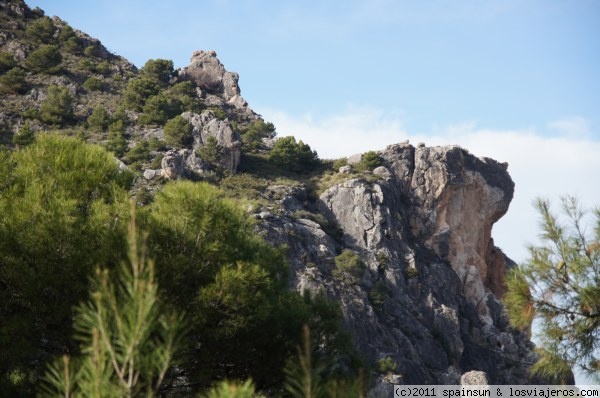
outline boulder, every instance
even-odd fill
[[[199,50],[194,52],[190,61],[190,65],[182,69],[179,74],[179,78],[186,80],[191,80],[199,88],[203,91],[222,97],[225,101],[242,108],[248,104],[241,98],[241,92],[238,84],[239,74],[232,72],[228,72],[218,58],[216,52],[212,50],[208,51]]]

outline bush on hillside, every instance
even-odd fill
[[[0,92],[7,94],[21,94],[25,92],[27,88],[27,84],[25,78],[25,73],[20,67],[15,67],[0,77]]]
[[[83,83],[83,87],[88,91],[102,91],[104,86],[104,83],[99,79],[95,77],[90,77]]]
[[[192,139],[192,127],[190,123],[186,119],[179,115],[170,120],[165,124],[164,129],[165,141],[170,145],[176,147],[180,147],[186,145],[190,143]]]
[[[110,116],[106,110],[103,106],[96,106],[88,118],[87,123],[90,129],[96,132],[101,132],[107,129],[110,123]]]
[[[152,79],[145,77],[139,77],[130,80],[125,90],[123,98],[124,104],[126,108],[137,111],[141,111],[148,98],[152,97],[159,93],[160,87],[157,82]]]
[[[12,53],[8,52],[3,52],[1,53],[0,54],[0,73],[4,73],[12,69],[17,66],[17,63]]]
[[[368,151],[362,155],[361,160],[356,166],[358,170],[362,172],[367,171],[371,171],[382,164],[382,160],[379,154],[375,151]]]
[[[144,76],[152,79],[163,84],[168,84],[170,80],[174,73],[174,68],[172,60],[160,59],[152,59],[147,61],[143,67],[141,68],[140,73]]]
[[[213,169],[218,168],[223,148],[218,142],[216,138],[212,136],[208,136],[203,146],[200,147],[197,152],[201,159],[209,164]]]
[[[53,85],[48,87],[48,93],[46,98],[42,103],[40,109],[40,119],[45,123],[52,125],[60,125],[69,120],[72,116],[72,98],[66,87]]]
[[[29,145],[35,141],[35,135],[29,124],[30,123],[25,123],[19,130],[18,132],[14,134],[12,141],[15,146],[20,147],[24,147]]]
[[[256,150],[260,148],[262,138],[273,138],[276,136],[276,132],[275,127],[273,123],[267,122],[266,123],[262,120],[257,120],[249,127],[241,133],[241,138],[243,143],[246,148],[251,150]]]
[[[25,31],[25,38],[35,43],[49,43],[53,41],[56,30],[54,23],[51,18],[45,16],[38,19],[28,25]]]
[[[62,61],[62,57],[58,46],[54,45],[43,45],[29,55],[25,63],[25,64],[29,69],[35,72],[41,73],[54,74],[60,72],[60,65]]]
[[[298,173],[311,171],[315,169],[320,163],[317,153],[311,149],[309,145],[305,144],[301,141],[296,142],[295,138],[292,136],[288,136],[277,140],[270,154],[271,161],[281,168],[290,170]]]
[[[347,280],[351,283],[357,283],[361,279],[365,269],[365,265],[357,254],[349,250],[344,250],[341,254],[335,257],[335,268],[332,273],[336,279]]]

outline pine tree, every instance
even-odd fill
[[[117,396],[128,397],[144,395],[150,397],[158,394],[172,365],[174,357],[180,348],[184,329],[184,320],[182,315],[164,309],[158,298],[158,286],[155,278],[153,261],[146,258],[146,250],[143,236],[137,230],[133,201],[128,233],[129,261],[123,261],[114,274],[104,270],[98,270],[92,284],[96,289],[90,302],[80,305],[77,310],[75,327],[78,339],[81,343],[81,357],[72,359],[66,354],[49,368],[43,388],[49,395],[93,397]]]
[[[122,220],[127,218],[127,195],[129,184],[127,173],[120,172],[112,156],[98,146],[85,144],[76,139],[48,133],[38,135],[32,144],[15,151],[0,152],[0,262],[0,277],[3,286],[0,290],[0,375],[0,391],[5,392],[9,387],[18,389],[12,396],[25,396],[24,390],[36,382],[40,369],[50,357],[73,348],[72,339],[73,307],[89,297],[89,277],[98,264],[117,264],[126,250],[125,243],[126,228]],[[10,375],[27,375],[17,380]]]
[[[562,201],[562,211],[567,220],[566,224],[553,213],[547,200],[537,199],[536,207],[542,218],[541,244],[529,246],[529,259],[510,273],[507,279],[508,292],[505,298],[506,308],[512,324],[520,328],[529,328],[534,318],[540,319],[542,343],[539,361],[531,368],[535,374],[552,379],[558,383],[566,382],[570,377],[572,367],[579,367],[593,376],[600,377],[600,208],[592,211],[595,223],[593,235],[587,236],[583,222],[588,212],[583,210],[574,197],[564,197]]]
[[[40,110],[40,117],[43,122],[53,125],[60,125],[70,119],[73,113],[72,106],[73,99],[69,93],[68,88],[61,86],[52,85],[48,87],[48,95],[41,105]]]
[[[213,136],[208,136],[203,146],[197,150],[198,154],[202,160],[206,162],[214,169],[219,170],[219,164],[221,157],[223,149],[221,145],[219,144],[217,139]]]
[[[91,130],[98,132],[104,131],[108,126],[110,122],[110,116],[104,107],[100,106],[96,106],[88,117],[87,122]]]

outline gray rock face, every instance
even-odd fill
[[[503,282],[496,279],[503,277],[488,269],[491,253],[494,247],[491,237],[492,226],[507,210],[514,191],[514,185],[506,170],[506,166],[488,158],[476,158],[457,146],[441,147],[420,147],[416,148],[407,145],[388,147],[382,156],[396,172],[397,181],[411,202],[414,210],[411,214],[409,221],[413,235],[419,237],[443,259],[450,263],[462,282],[463,293],[477,308],[484,320],[491,322],[486,304],[486,297],[490,291],[500,296],[502,292]]]
[[[160,175],[167,179],[178,179],[182,177],[191,177],[195,175],[201,175],[207,171],[208,171],[208,167],[202,163],[201,159],[197,156],[195,152],[189,149],[183,149],[179,150],[171,150],[166,152],[161,162],[161,166]],[[158,173],[153,173],[151,178],[155,177]],[[143,175],[148,179],[151,179],[146,177],[146,174]],[[149,172],[148,177],[151,175]]]
[[[384,164],[373,174],[380,179],[350,179],[324,191],[317,202],[319,215],[338,225],[344,233],[342,239],[335,240],[325,232],[331,229],[313,221],[291,217],[305,202],[294,199],[294,194],[280,189],[279,209],[271,210],[267,218],[260,216],[259,232],[274,245],[289,246],[288,258],[293,268],[293,288],[325,293],[340,303],[346,326],[353,336],[355,346],[371,364],[389,355],[398,365],[395,381],[405,384],[459,384],[461,374],[472,371],[484,371],[490,384],[520,384],[528,382],[527,368],[533,361],[532,345],[524,334],[509,327],[498,298],[502,293],[504,270],[512,263],[492,244],[491,226],[507,211],[514,185],[504,165],[489,159],[475,157],[459,147],[414,147],[406,143],[391,146],[380,152]],[[367,268],[361,281],[354,283],[332,278],[335,255],[348,248],[359,254]],[[379,377],[372,396],[388,391],[389,378]],[[383,302],[373,302],[372,292],[376,286],[386,292]]]
[[[239,77],[237,73],[226,71],[223,65],[219,60],[215,51],[206,51],[200,50],[194,52],[191,59],[190,65],[184,68],[179,75],[182,79],[192,80],[201,90],[211,94],[223,97],[226,102],[240,108],[247,106],[247,103],[243,100],[238,83]]]
[[[213,111],[206,110],[199,114],[188,112],[183,113],[182,116],[190,122],[193,128],[192,134],[194,138],[194,142],[193,147],[194,151],[203,146],[210,136],[214,137],[222,148],[220,163],[221,166],[234,175],[238,167],[241,154],[241,143],[239,134],[233,130],[231,123],[227,120],[221,120],[216,117]]]

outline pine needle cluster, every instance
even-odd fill
[[[579,367],[596,379],[600,374],[600,209],[589,211],[583,209],[575,197],[563,197],[562,202],[562,214],[565,221],[552,212],[549,200],[537,199],[535,206],[541,216],[541,244],[529,246],[529,259],[510,273],[507,278],[508,292],[505,298],[506,309],[512,324],[517,328],[528,329],[534,319],[539,319],[541,340],[540,359],[532,368],[533,373],[558,383],[566,382],[570,377],[572,367]],[[593,233],[587,234],[584,223],[589,215],[594,223]]]

